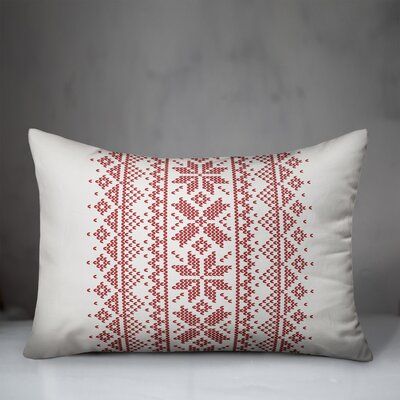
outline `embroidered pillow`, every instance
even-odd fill
[[[29,358],[43,358],[95,351],[117,352],[257,351],[306,353],[369,361],[372,357],[359,324],[353,299],[351,245],[352,215],[362,159],[366,149],[367,131],[357,131],[304,150],[252,157],[170,158],[147,157],[103,150],[32,129],[29,136],[40,192],[41,217],[40,267],[39,290],[33,331],[24,353]]]

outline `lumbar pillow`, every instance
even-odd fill
[[[297,151],[251,157],[165,158],[146,157],[103,150],[32,129],[29,136],[40,192],[41,216],[40,271],[38,298],[32,334],[24,353],[27,357],[42,358],[96,351],[113,352],[257,351],[307,353],[368,361],[372,356],[360,327],[353,298],[351,248],[352,215],[362,159],[366,149],[367,131],[356,131],[320,145]]]

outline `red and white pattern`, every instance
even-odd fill
[[[307,229],[306,213],[311,207],[305,202],[308,182],[303,171],[308,162],[300,152],[254,157],[167,159],[140,157],[128,154],[99,151],[93,162],[93,192],[96,200],[88,206],[92,212],[93,230],[87,233],[93,249],[93,258],[87,262],[93,276],[93,284],[87,291],[94,304],[89,316],[93,321],[93,333],[90,337],[101,351],[300,351],[311,338],[307,334],[307,322],[311,317],[307,302],[313,291],[308,282],[307,270],[314,265],[308,258],[307,243],[313,235]]]

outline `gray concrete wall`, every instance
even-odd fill
[[[32,315],[35,301],[38,266],[38,195],[27,140],[27,128],[34,127],[60,134],[72,139],[120,151],[169,156],[269,153],[311,145],[352,130],[367,127],[370,133],[370,143],[361,182],[354,223],[354,264],[357,305],[362,312],[397,312],[400,298],[400,156],[400,1],[362,0],[275,0],[139,0],[135,1],[101,0],[62,1],[58,0],[2,0],[1,5],[1,225],[1,252],[0,288],[6,307],[19,306]]]

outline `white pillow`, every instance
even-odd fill
[[[313,354],[369,361],[372,357],[357,317],[353,296],[351,245],[352,216],[362,160],[367,145],[367,131],[357,131],[303,150],[266,156],[166,159],[111,152],[31,129],[29,136],[40,192],[41,226],[39,291],[32,334],[24,352],[29,358],[43,358],[95,351],[172,351],[271,351]]]

